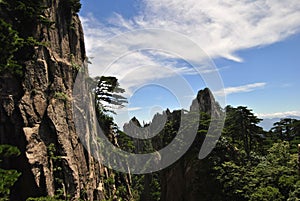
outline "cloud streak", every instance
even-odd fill
[[[238,0],[225,1],[219,0],[188,0],[184,1],[174,0],[144,0],[144,10],[143,14],[134,18],[134,20],[139,27],[148,27],[165,28],[180,32],[190,37],[195,41],[212,57],[220,56],[238,61],[242,60],[235,56],[234,52],[242,49],[271,44],[281,40],[299,31],[300,19],[300,3],[296,0],[281,1],[277,0],[272,1],[258,0],[254,1]]]
[[[282,118],[291,116],[295,116],[300,117],[300,111],[287,111],[285,112],[280,112],[270,113],[258,114],[256,115],[260,118]]]
[[[117,14],[106,22],[100,22],[91,16],[84,18],[83,22],[87,40],[87,49],[89,53],[97,47],[99,40],[103,41],[118,34],[136,29],[153,28],[160,28],[175,31],[183,34],[195,41],[206,53],[212,57],[223,57],[238,61],[242,60],[233,54],[239,50],[253,47],[267,45],[282,40],[291,35],[299,32],[300,18],[300,3],[296,0],[289,0],[285,1],[275,0],[271,1],[265,0],[248,1],[244,0],[234,0],[225,2],[220,0],[188,0],[184,1],[174,0],[143,0],[141,5],[142,10],[139,15],[134,16],[130,19],[124,19],[121,15]],[[151,43],[156,41],[148,41]],[[173,44],[174,46],[179,44]]]
[[[117,113],[126,112],[138,111],[144,109],[141,107],[125,107],[123,108],[117,109]]]
[[[254,91],[254,90],[262,88],[267,85],[265,84],[267,83],[261,82],[260,83],[256,83],[244,85],[240,86],[232,87],[223,88],[225,89],[217,92],[216,91],[216,95],[221,96],[232,94],[238,93],[242,93]]]
[[[160,43],[172,50],[182,49],[193,60],[198,61],[221,57],[236,61],[241,63],[243,59],[236,56],[236,52],[244,49],[263,46],[277,42],[299,32],[300,28],[300,5],[298,0],[288,0],[284,1],[276,0],[256,0],[252,1],[244,0],[233,0],[229,1],[215,0],[187,0],[183,1],[175,0],[144,0],[139,3],[141,9],[139,14],[128,19],[116,13],[114,17],[101,21],[94,18],[92,14],[85,16],[81,16],[85,34],[85,41],[88,56],[94,57],[89,68],[92,76],[103,74],[117,76],[130,95],[136,86],[142,85],[153,80],[169,78],[175,75],[185,75],[194,73],[189,66],[177,61],[183,58],[178,55],[159,49],[148,51],[133,51],[128,47],[140,40],[144,46]],[[152,35],[138,34],[131,38],[107,45],[103,48],[105,41],[118,35],[135,30],[150,29],[148,28],[168,30],[184,35],[188,39],[194,41],[206,54],[201,59],[195,50],[176,40],[171,40],[156,41],[160,37],[166,39],[167,35]],[[263,87],[266,83],[255,83],[238,87],[231,87],[224,90],[226,94],[246,92]],[[213,73],[211,69],[206,69],[204,64],[199,72],[204,73]],[[111,57],[120,57],[118,61],[110,63]],[[127,52],[127,55],[117,55],[121,52]],[[112,55],[103,59],[103,55]],[[169,70],[162,70],[165,66]],[[112,64],[106,69],[108,63]],[[141,66],[144,68],[136,68]]]

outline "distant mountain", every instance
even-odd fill
[[[263,121],[258,125],[264,128],[263,129],[266,131],[268,131],[274,126],[272,125],[276,122],[278,122],[281,120],[279,119],[286,118],[299,119],[300,121],[300,116],[286,116],[288,117],[276,118],[267,118],[263,119]]]

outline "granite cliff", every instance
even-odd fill
[[[5,23],[9,23],[23,36],[36,42],[29,49],[31,54],[21,61],[22,71],[22,76],[17,76],[12,72],[5,70],[1,71],[0,78],[0,143],[17,146],[21,151],[21,155],[15,159],[5,161],[4,166],[8,168],[15,169],[22,173],[12,190],[11,200],[24,200],[29,197],[48,196],[53,196],[59,192],[64,197],[68,197],[72,200],[82,199],[87,200],[99,200],[115,193],[115,184],[105,185],[103,180],[111,176],[110,172],[91,157],[81,143],[75,131],[71,104],[73,83],[79,68],[84,68],[86,59],[82,26],[77,13],[80,8],[80,3],[76,0],[51,0],[35,1],[10,1],[6,4],[1,4],[1,17]],[[25,5],[24,12],[34,12],[36,4],[41,11],[29,23],[25,15],[17,19],[17,15],[12,17],[11,13],[16,4]]]

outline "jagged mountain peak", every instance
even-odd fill
[[[197,111],[206,113],[210,115],[212,114],[212,111],[214,111],[214,114],[220,115],[220,109],[210,89],[209,88],[205,88],[203,89],[198,91],[198,92],[190,107],[190,111]],[[180,120],[181,113],[184,111],[183,109],[170,111],[170,109],[168,108],[161,113],[163,114],[157,113],[154,115],[150,124],[157,124],[157,122],[161,122],[161,119],[165,116],[170,119],[170,118],[175,119],[173,118]],[[124,130],[128,130],[130,125],[133,124],[139,127],[141,127],[141,125],[138,119],[134,116],[129,122],[124,125]]]

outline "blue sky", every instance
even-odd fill
[[[133,116],[137,116],[141,120],[149,121],[154,113],[167,108],[187,108],[198,90],[208,86],[201,76],[220,75],[224,89],[214,91],[217,97],[224,98],[221,92],[226,93],[226,103],[234,106],[245,105],[252,109],[261,118],[283,117],[287,115],[295,115],[300,116],[300,78],[300,4],[298,0],[274,1],[257,0],[253,1],[242,1],[234,0],[228,3],[218,0],[188,0],[184,1],[174,0],[110,0],[94,1],[82,0],[82,7],[80,14],[84,29],[87,53],[92,59],[93,64],[89,66],[91,76],[100,75],[113,75],[119,78],[122,87],[125,88],[129,103],[126,107],[118,111],[116,118],[120,125]],[[163,32],[138,32],[133,35],[127,36],[130,32],[149,28],[174,32],[169,37]],[[186,46],[191,41],[198,45],[202,52]],[[189,60],[195,62],[201,73],[195,73]],[[158,42],[158,48],[148,50],[147,45],[151,47]],[[110,61],[110,55],[114,55],[117,60]],[[175,54],[180,47],[181,55]],[[175,40],[173,36],[182,37],[181,39]],[[186,43],[181,41],[185,36]],[[162,41],[155,37],[163,38]],[[120,40],[119,34],[123,34]],[[215,67],[215,72],[211,71]]]

